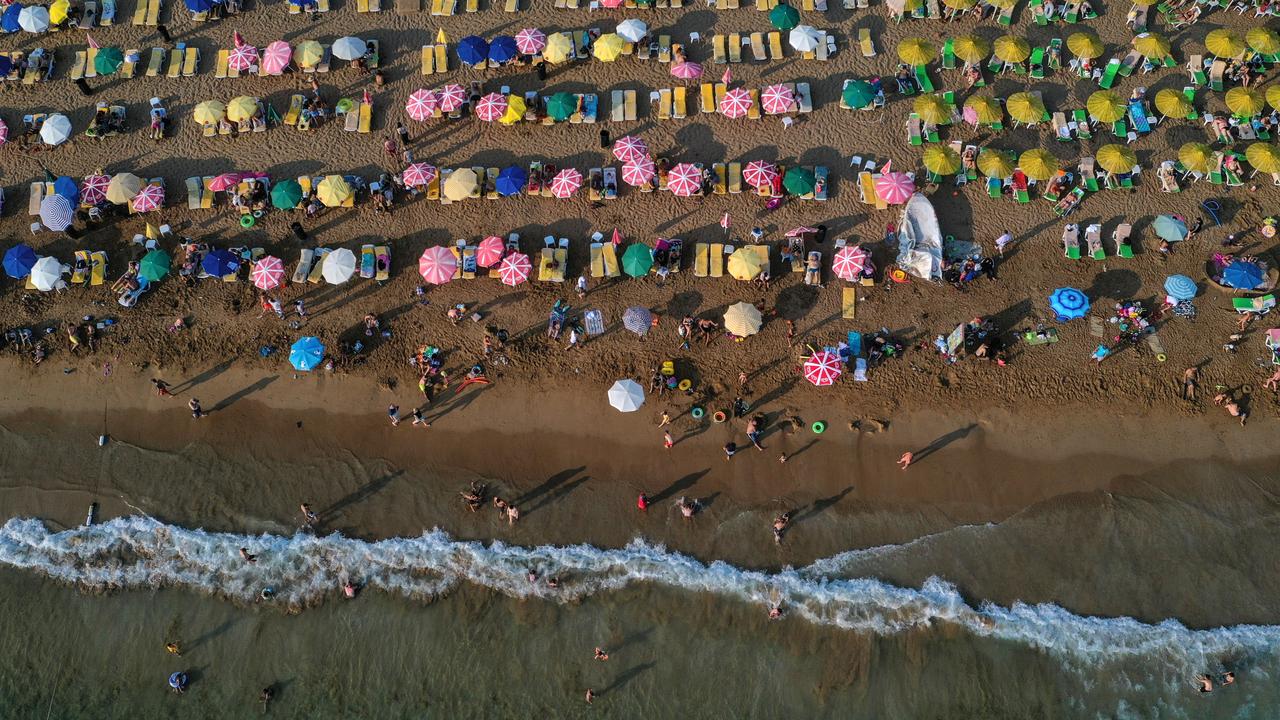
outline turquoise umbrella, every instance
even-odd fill
[[[303,196],[302,188],[296,180],[286,179],[278,182],[273,186],[270,193],[273,206],[278,209],[287,210],[296,208]]]
[[[816,179],[813,171],[807,168],[799,167],[792,167],[786,171],[783,181],[784,188],[791,194],[797,196],[805,195],[813,192],[816,185]]]
[[[628,247],[623,256],[622,263],[624,272],[632,277],[641,277],[647,274],[653,265],[653,254],[649,246],[637,243]]]
[[[139,274],[151,282],[157,282],[162,279],[170,272],[171,260],[167,253],[159,249],[148,252],[142,259],[139,266]]]
[[[794,7],[785,3],[779,3],[770,11],[769,16],[770,23],[777,29],[785,32],[793,29],[798,25],[800,16],[799,11]]]
[[[574,95],[562,92],[551,95],[546,102],[546,109],[548,114],[556,121],[563,121],[570,117],[577,109],[577,99]]]

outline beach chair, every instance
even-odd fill
[[[188,197],[187,200],[187,206],[189,210],[201,209],[202,205],[203,186],[201,177],[188,177],[185,182]]]
[[[694,262],[693,264],[694,276],[699,278],[708,277],[709,271],[709,261],[710,245],[707,243],[695,243],[694,252]]]
[[[1102,244],[1101,233],[1101,224],[1094,223],[1087,226],[1085,237],[1085,242],[1087,247],[1087,251],[1091,258],[1095,260],[1106,260],[1105,251]]]
[[[620,276],[620,272],[616,249],[610,241],[603,244],[601,253],[603,261],[603,268],[605,277],[610,278],[616,278]]]
[[[1129,77],[1142,59],[1142,55],[1135,49],[1130,49],[1122,59],[1118,72],[1121,77]]]
[[[69,282],[72,284],[82,284],[87,282],[89,278],[90,266],[91,262],[89,252],[84,250],[76,250],[74,253],[74,261],[72,264],[72,272]]]
[[[183,49],[183,56],[181,73],[182,77],[191,77],[197,74],[199,58],[199,48],[189,46]]]
[[[906,123],[906,136],[908,144],[912,146],[919,146],[923,145],[922,125],[920,118],[917,114],[911,112]]]
[[[658,46],[658,59],[660,63],[667,64],[671,62],[671,42],[670,35],[659,35]]]
[[[603,255],[603,244],[599,242],[592,242],[589,246],[589,273],[592,278],[603,278],[605,274]]]
[[[1087,156],[1080,159],[1078,168],[1081,176],[1081,185],[1086,189],[1092,192],[1099,191],[1099,186],[1096,174],[1095,163],[1095,158],[1092,156]]]
[[[727,169],[724,163],[717,162],[712,165],[713,175],[715,179],[713,183],[713,194],[718,195],[724,195],[728,193],[727,173]]]
[[[1203,56],[1199,54],[1194,54],[1189,57],[1187,67],[1191,81],[1194,87],[1202,87],[1209,84],[1205,73],[1205,64]]]
[[[700,109],[702,113],[707,114],[716,112],[716,105],[714,95],[714,84],[709,82],[700,83]]]
[[[829,196],[829,170],[824,166],[814,166],[815,184],[814,199],[818,201],[826,201]]]
[[[360,102],[358,110],[358,121],[357,132],[363,134],[368,134],[371,129],[371,122],[372,102]]]
[[[90,263],[89,282],[90,286],[100,286],[104,284],[107,270],[107,253],[104,251],[95,251],[90,254]]]
[[[763,32],[754,32],[749,35],[749,41],[754,60],[759,61],[766,61],[768,58],[765,47]]]
[[[1064,254],[1068,259],[1077,260],[1081,259],[1081,252],[1079,242],[1078,226],[1073,223],[1065,226],[1062,237],[1062,241],[1064,246]]]
[[[728,61],[731,63],[738,63],[742,62],[742,54],[743,38],[740,33],[735,32],[729,34],[727,44]]]
[[[759,98],[759,90],[755,88],[749,89],[750,101],[750,105],[748,109],[746,117],[750,120],[758,120],[761,116],[761,112]]]
[[[671,115],[672,119],[683,119],[687,117],[687,105],[686,88],[682,86],[678,86],[672,89],[672,103],[673,105]]]
[[[731,162],[728,166],[728,190],[729,194],[740,194],[742,190],[742,167],[740,162]]]
[[[229,49],[223,48],[218,50],[215,62],[215,78],[220,79],[224,79],[228,77],[229,63]]]
[[[725,261],[726,254],[731,254],[734,250],[732,245],[721,243],[711,243],[709,247],[708,256],[708,276],[715,278],[723,277],[724,273]]]
[[[810,85],[806,82],[799,82],[795,84],[794,94],[796,99],[798,112],[802,114],[807,114],[813,111],[812,99],[813,97]]]
[[[325,258],[332,250],[329,248],[318,248],[314,250],[311,266],[306,278],[308,284],[317,284],[321,282],[323,278],[323,269]]]
[[[1223,92],[1223,80],[1226,69],[1225,61],[1219,59],[1215,59],[1209,68],[1208,83],[1210,89],[1216,92]]]
[[[1120,223],[1113,233],[1113,241],[1116,247],[1116,251],[1118,256],[1125,259],[1132,259],[1134,256],[1132,245],[1130,239],[1132,228],[1129,223]]]
[[[876,51],[868,28],[860,28],[857,35],[860,51],[863,57],[876,57]]]
[[[658,120],[670,120],[672,117],[672,93],[670,88],[663,88],[658,91]]]
[[[726,36],[722,34],[715,34],[712,39],[713,57],[713,62],[717,64],[726,64],[728,61],[728,56],[726,50]]]
[[[376,255],[374,245],[370,244],[365,244],[361,246],[359,268],[359,277],[366,279],[372,279],[374,275],[376,260]]]
[[[767,33],[767,38],[770,55],[770,59],[776,61],[784,59],[784,56],[780,32],[775,31]]]
[[[1099,81],[1099,86],[1104,89],[1110,89],[1114,83],[1121,69],[1121,59],[1112,58],[1107,64]]]

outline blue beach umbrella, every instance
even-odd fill
[[[1261,285],[1264,279],[1263,271],[1258,265],[1240,260],[1235,260],[1223,270],[1222,280],[1223,284],[1239,289],[1249,290]]]
[[[39,214],[42,222],[47,228],[56,232],[61,232],[71,225],[74,218],[74,208],[71,202],[66,197],[56,194],[44,197],[41,202]]]
[[[239,269],[240,261],[235,255],[224,249],[216,249],[209,252],[202,260],[201,267],[209,276],[220,277],[228,275]]]
[[[494,38],[489,45],[487,55],[489,61],[500,64],[508,62],[517,56],[518,50],[514,38],[504,35]]]
[[[1196,283],[1189,276],[1179,274],[1168,276],[1164,284],[1164,288],[1166,293],[1175,300],[1180,302],[1194,298],[1198,291]]]
[[[9,277],[16,279],[22,279],[28,276],[37,259],[34,250],[25,244],[18,244],[8,250],[5,254],[3,261],[4,270]]]
[[[496,188],[499,194],[503,196],[519,195],[527,185],[528,178],[527,171],[521,166],[512,165],[505,168],[500,172],[496,182]]]
[[[216,4],[213,0],[185,0],[185,5],[191,12],[196,13],[207,12]]]
[[[6,33],[17,33],[20,29],[19,16],[24,6],[19,3],[14,3],[5,10],[0,18],[0,28]]]
[[[1055,312],[1057,321],[1064,322],[1083,317],[1087,314],[1090,306],[1090,301],[1084,293],[1074,288],[1067,287],[1056,289],[1049,298],[1050,307]]]
[[[1188,232],[1187,224],[1182,220],[1169,215],[1160,215],[1152,223],[1153,230],[1160,238],[1169,242],[1179,242],[1186,239]]]
[[[308,372],[312,370],[320,364],[324,356],[325,348],[321,341],[315,336],[304,336],[295,342],[291,347],[289,359],[293,367],[299,371]]]
[[[80,196],[79,188],[75,180],[67,176],[57,177],[54,183],[54,193],[64,197],[73,204],[78,204]]]
[[[464,64],[471,65],[475,65],[486,61],[488,57],[488,43],[482,38],[473,35],[465,37],[460,41],[457,47],[457,53],[459,58]]]
[[[12,69],[12,62],[8,56],[0,56],[0,76],[5,76],[9,75]]]

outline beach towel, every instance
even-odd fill
[[[593,309],[585,312],[583,318],[585,330],[588,336],[595,336],[602,335],[605,331],[605,325],[602,312],[596,309]]]
[[[855,367],[853,375],[855,381],[862,382],[867,382],[867,361],[863,358],[857,358],[855,362]]]

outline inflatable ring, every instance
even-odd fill
[[[895,282],[902,283],[907,281],[907,276],[904,270],[898,269],[894,269],[890,274],[891,279]]]
[[[678,384],[678,389],[682,391],[686,391],[692,388],[692,384],[691,380],[687,379],[681,379]]]
[[[253,227],[256,223],[256,218],[251,214],[244,214],[240,216],[239,223],[243,228],[248,228]]]
[[[703,418],[705,414],[705,410],[700,406],[695,406],[691,409],[690,413],[693,418],[699,420]]]
[[[1156,359],[1160,362],[1164,362],[1167,360],[1167,356],[1164,353],[1160,353],[1156,355]]]
[[[717,423],[721,423],[726,422],[727,418],[726,414],[722,411],[716,411],[712,416],[713,421]]]
[[[814,434],[821,434],[825,431],[826,427],[825,422],[821,421],[816,421],[811,425],[811,429]]]

